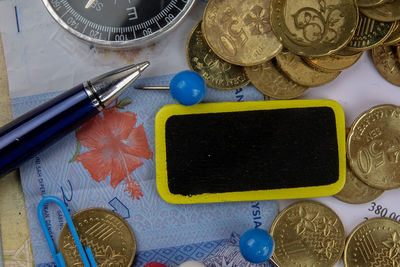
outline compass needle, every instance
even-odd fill
[[[155,41],[165,34],[169,32],[184,19],[194,4],[195,0],[85,0],[64,0],[60,1],[46,0],[42,0],[48,11],[57,22],[65,29],[78,38],[95,45],[99,47],[110,48],[125,48],[144,45]]]

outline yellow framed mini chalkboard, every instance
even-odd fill
[[[277,100],[272,101],[206,103],[188,107],[180,105],[167,105],[158,112],[155,123],[155,148],[157,189],[161,197],[169,203],[183,204],[234,201],[246,201],[318,197],[336,194],[344,186],[346,169],[345,146],[345,122],[343,109],[337,102],[330,100]]]

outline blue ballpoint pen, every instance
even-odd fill
[[[101,111],[115,100],[117,96],[139,77],[141,73],[148,67],[149,62],[144,62],[138,64],[125,67],[112,71],[77,86],[67,91],[0,128],[0,177],[6,174],[20,165],[27,158],[31,157],[80,125]]]

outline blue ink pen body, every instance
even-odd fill
[[[67,134],[111,104],[120,93],[124,90],[135,80],[139,77],[141,73],[149,64],[147,61],[139,64],[122,68],[105,74],[75,87],[67,91],[0,128],[0,177],[19,166],[23,161],[37,153]]]

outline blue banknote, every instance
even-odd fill
[[[270,201],[182,205],[168,204],[159,197],[156,189],[154,155],[154,121],[156,113],[163,105],[175,103],[168,91],[147,91],[130,88],[120,96],[114,105],[86,123],[76,131],[69,134],[46,150],[24,163],[20,170],[28,217],[35,263],[39,266],[55,265],[38,221],[36,208],[42,197],[52,195],[62,199],[72,214],[86,208],[101,207],[110,209],[121,215],[131,226],[137,240],[137,253],[134,266],[143,266],[151,261],[159,261],[172,267],[190,259],[215,263],[218,252],[224,257],[224,261],[235,259],[235,257],[225,255],[230,251],[236,253],[230,240],[233,233],[241,234],[248,229],[254,227],[269,228],[278,211],[276,201]],[[263,96],[252,85],[241,89],[226,91],[219,91],[208,88],[203,102],[239,101],[262,100]],[[18,116],[24,113],[56,95],[57,93],[46,94],[12,99],[14,116]],[[61,212],[50,205],[44,214],[53,240],[57,244],[59,234],[65,222]],[[168,85],[172,75],[148,78],[137,80],[135,85]]]

